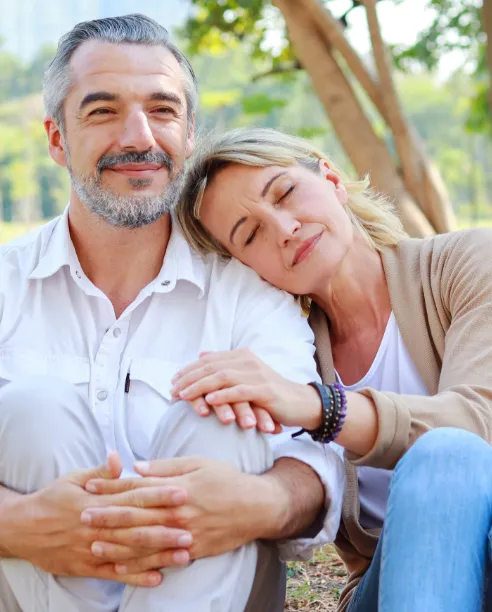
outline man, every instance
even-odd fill
[[[267,285],[236,261],[225,264],[214,257],[203,260],[191,250],[169,214],[179,194],[185,159],[192,155],[197,88],[192,68],[161,26],[141,14],[81,23],[63,37],[45,79],[46,127],[51,157],[70,172],[71,204],[62,217],[0,250],[0,483],[0,610],[4,612],[147,611],[198,612],[283,611],[283,577],[278,553],[303,559],[313,547],[335,536],[341,504],[329,502],[331,493],[343,485],[342,469],[337,456],[308,440],[268,437],[255,428],[243,432],[237,425],[222,426],[216,418],[200,419],[185,402],[173,402],[170,393],[172,375],[204,350],[250,349],[286,376],[305,382],[316,378],[310,332],[291,298]],[[133,473],[135,462],[144,460],[135,467],[145,486],[108,495],[92,493],[89,481],[95,478],[116,479]],[[264,414],[257,413],[258,429],[269,430]],[[324,525],[313,528],[320,516]]]

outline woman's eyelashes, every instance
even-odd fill
[[[290,194],[294,191],[296,185],[294,184],[292,184],[283,194],[277,201],[276,203],[277,205],[284,201],[286,199],[287,199]]]
[[[287,199],[294,190],[296,186],[295,184],[292,184],[281,196],[275,203],[275,205],[278,205]],[[257,224],[245,242],[244,247],[245,247],[251,244],[255,238],[258,231],[261,225]]]
[[[253,241],[259,228],[259,225],[257,225],[251,233],[247,239],[244,246],[246,246],[250,245]]]

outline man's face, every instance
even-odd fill
[[[112,225],[126,227],[139,227],[153,222],[172,208],[179,194],[185,159],[190,156],[193,148],[193,126],[188,124],[183,72],[171,52],[161,46],[120,45],[91,41],[82,45],[71,58],[70,67],[73,85],[64,105],[65,128],[59,151],[53,151],[52,126],[46,125],[50,136],[51,152],[57,162],[67,166],[71,177],[73,190],[87,207],[104,218]]]

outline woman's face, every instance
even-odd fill
[[[253,167],[236,164],[219,171],[205,191],[200,213],[200,219],[205,228],[235,257],[254,270],[263,278],[272,284],[293,294],[313,295],[336,275],[354,239],[352,224],[345,209],[347,192],[339,177],[321,159],[319,174],[301,166],[283,167],[279,166]]]

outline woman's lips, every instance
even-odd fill
[[[316,245],[321,237],[323,232],[321,232],[304,241],[296,251],[295,256],[293,260],[293,266],[298,264],[307,258],[314,249]]]

